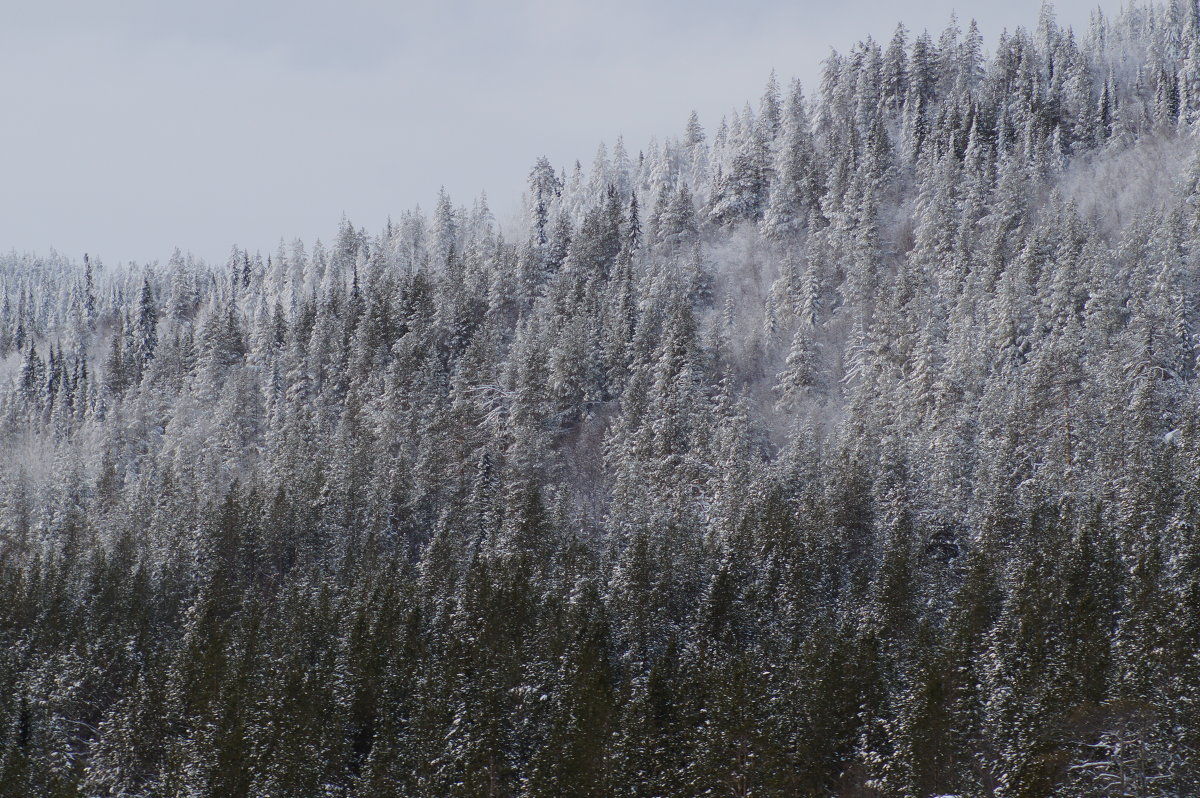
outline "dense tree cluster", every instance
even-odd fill
[[[1016,796],[1195,795],[1200,789],[1200,161],[1192,159],[1200,109],[1200,13],[1188,0],[1095,17],[1084,35],[1059,27],[1047,6],[1035,29],[1003,34],[989,58],[974,25],[859,44],[828,59],[816,98],[770,80],[760,102],[723,120],[710,140],[699,122],[636,155],[602,146],[590,170],[532,167],[523,228],[501,232],[483,198],[463,208],[444,195],[373,236],[344,220],[332,245],[293,243],[265,256],[235,249],[222,267],[177,255],[149,268],[9,255],[0,267],[0,795],[9,796]]]

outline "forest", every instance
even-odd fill
[[[458,205],[445,193],[370,233],[343,218],[329,242],[284,242],[267,254],[234,248],[224,264],[175,253],[162,263],[105,265],[99,254],[0,254],[0,796],[7,798],[498,796],[957,796],[1198,796],[1200,786],[1200,15],[1195,0],[1093,13],[1086,31],[1061,27],[1048,3],[1032,26],[1001,34],[988,49],[975,23],[860,42],[825,59],[819,87],[769,79],[760,97],[706,129],[699,119],[635,152],[620,138],[584,164],[532,164],[519,225],[500,225],[483,196]]]

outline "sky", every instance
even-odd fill
[[[531,164],[544,154],[558,167],[591,163],[598,144],[622,136],[633,156],[651,139],[679,135],[693,108],[710,135],[725,113],[759,97],[772,68],[784,85],[793,76],[815,89],[822,61],[833,48],[843,52],[868,35],[886,42],[900,20],[913,32],[928,28],[936,37],[956,11],[963,26],[975,17],[989,45],[1003,28],[1035,27],[1042,0],[964,3],[945,0],[821,0],[663,0],[659,2],[544,0],[414,2],[279,0],[143,0],[0,2],[0,251],[58,252],[78,260],[85,251],[106,263],[167,261],[176,247],[210,261],[224,262],[233,246],[270,253],[281,239],[331,239],[343,215],[372,233],[413,205],[431,209],[442,186],[456,204],[467,205],[483,190],[501,221],[515,211]],[[1084,29],[1096,0],[1063,0],[1054,5],[1061,24]],[[1118,4],[1104,0],[1105,13],[1116,14]]]

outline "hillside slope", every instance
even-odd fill
[[[430,218],[412,210],[374,235],[343,221],[332,244],[292,242],[265,256],[235,249],[220,267],[175,254],[164,264],[115,268],[53,256],[0,257],[0,592],[0,795],[1103,795],[1182,795],[1200,792],[1200,570],[1197,336],[1200,332],[1200,16],[1191,0],[1096,18],[1083,35],[1058,27],[1048,6],[1034,30],[1005,34],[989,57],[974,26],[858,44],[829,58],[813,96],[770,80],[761,98],[707,133],[698,120],[639,153],[602,146],[590,167],[532,166],[523,229],[500,231],[483,197],[461,208],[442,194]]]

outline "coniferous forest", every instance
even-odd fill
[[[294,241],[212,265],[178,253],[159,264],[107,266],[96,256],[0,256],[0,796],[257,796],[1195,796],[1200,791],[1200,17],[1194,0],[1093,15],[1085,31],[1060,27],[1051,9],[988,48],[974,24],[861,42],[826,59],[819,87],[769,82],[759,98],[707,129],[694,114],[680,133],[636,149],[601,145],[590,165],[533,163],[519,225],[498,225],[484,198],[404,212],[376,232],[343,221],[328,243]]]

